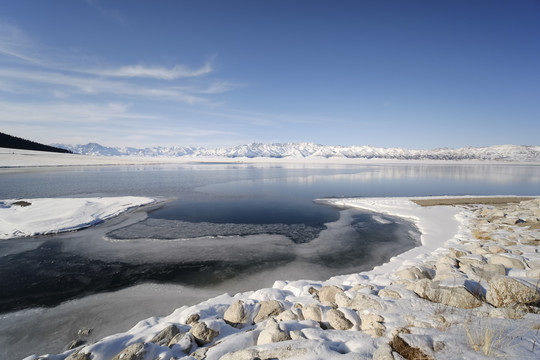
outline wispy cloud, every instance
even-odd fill
[[[91,103],[75,103],[55,102],[35,103],[30,106],[26,103],[1,101],[0,104],[0,121],[5,124],[12,123],[29,125],[38,123],[43,124],[56,125],[60,124],[105,123],[111,120],[125,120],[127,124],[136,120],[156,120],[156,116],[137,113],[130,111],[131,105],[124,103],[115,102],[95,104]]]
[[[211,73],[213,71],[211,62],[206,62],[203,66],[197,69],[192,69],[184,65],[179,64],[169,68],[158,66],[129,65],[116,68],[104,69],[83,70],[79,69],[77,71],[101,76],[112,77],[134,77],[151,78],[167,80],[172,80],[180,78],[192,77],[196,77]]]
[[[235,85],[224,81],[209,79],[195,83],[189,83],[189,79],[199,78],[212,73],[215,55],[199,67],[193,68],[179,63],[171,67],[159,65],[125,65],[114,67],[101,66],[97,67],[92,65],[91,56],[83,55],[46,48],[33,42],[24,32],[15,26],[0,23],[0,91],[15,92],[23,92],[24,84],[40,83],[43,87],[51,86],[49,93],[66,95],[74,92],[80,94],[96,94],[103,93],[121,96],[146,96],[163,100],[179,101],[191,104],[205,102],[204,95],[220,93],[231,90]],[[17,80],[15,86],[8,88],[6,79]],[[2,59],[9,60],[10,67],[2,67]],[[141,82],[143,78],[157,80],[149,83]],[[26,90],[30,93],[35,93],[36,89],[31,86]],[[58,89],[59,85],[70,89]]]
[[[39,64],[40,62],[37,57],[29,53],[30,48],[33,46],[32,42],[28,36],[16,26],[0,21],[0,55],[4,56],[13,61],[21,61],[33,64]]]
[[[110,94],[123,97],[148,97],[160,100],[168,100],[179,101],[191,104],[205,102],[205,99],[182,91],[175,88],[166,86],[156,87],[97,78],[92,78],[54,72],[19,70],[11,68],[3,69],[0,68],[0,78],[16,80],[18,87],[17,91],[21,92],[23,88],[27,88],[29,92],[35,93],[38,89],[32,86],[24,87],[23,83],[45,85],[46,89],[41,91],[51,92],[55,94],[59,93],[76,95],[87,94]],[[11,92],[13,88],[7,83],[3,84],[8,86],[1,87],[2,83],[0,81],[0,90],[6,92]]]
[[[0,21],[0,121],[3,131],[10,132],[46,142],[84,142],[95,141],[117,145],[120,138],[123,144],[130,143],[134,146],[156,143],[200,143],[201,139],[220,138],[230,138],[238,135],[225,123],[212,117],[193,118],[190,114],[220,107],[217,95],[229,91],[242,85],[215,78],[213,66],[215,55],[198,66],[153,64],[142,64],[108,65],[108,61],[86,51],[76,51],[51,48],[35,41],[18,27]],[[97,2],[89,1],[89,5],[100,7]]]
[[[123,26],[127,26],[128,24],[127,20],[126,19],[119,11],[112,9],[103,7],[97,0],[86,0],[86,3],[98,11],[101,16],[110,20],[118,24]]]

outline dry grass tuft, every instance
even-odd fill
[[[509,347],[512,342],[516,339],[516,336],[512,336],[511,334],[506,334],[506,329],[503,327],[497,327],[492,324],[487,324],[481,327],[470,328],[465,322],[464,326],[467,337],[468,343],[475,351],[491,357],[500,355],[503,350]]]

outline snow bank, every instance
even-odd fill
[[[30,236],[41,234],[50,234],[78,230],[98,223],[118,215],[136,207],[152,203],[156,200],[145,197],[135,197],[130,196],[126,197],[74,198],[45,198],[0,200],[0,239],[5,239]]]

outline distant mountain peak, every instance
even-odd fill
[[[497,145],[485,147],[466,147],[454,149],[445,147],[428,150],[414,150],[402,148],[384,148],[365,145],[357,146],[340,146],[322,145],[310,142],[288,143],[268,143],[254,142],[254,143],[239,145],[226,148],[209,149],[201,147],[183,147],[179,146],[167,147],[138,148],[128,147],[106,147],[96,143],[91,143],[84,145],[73,145],[54,144],[56,146],[79,154],[101,156],[130,156],[153,157],[175,157],[190,156],[194,157],[257,158],[351,158],[374,159],[421,160],[480,160],[501,161],[540,162],[540,146],[504,145]]]

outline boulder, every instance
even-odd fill
[[[413,267],[404,269],[401,270],[396,272],[395,275],[401,280],[411,280],[426,279],[430,279],[431,277],[430,273],[425,269],[421,269],[418,267]]]
[[[83,345],[87,342],[81,339],[77,339],[72,341],[67,345],[66,349],[69,350],[71,350]]]
[[[378,292],[378,296],[382,298],[400,299],[401,297],[400,293],[394,290],[386,288],[384,288]]]
[[[191,325],[191,324],[199,322],[200,316],[199,314],[193,314],[189,316],[186,322],[187,325]]]
[[[240,328],[246,323],[247,317],[243,301],[239,300],[231,304],[224,314],[224,321],[228,324],[234,327]]]
[[[536,288],[530,285],[505,276],[500,276],[494,278],[488,282],[488,287],[485,300],[495,307],[514,307],[518,305],[537,305],[540,301],[540,291]]]
[[[196,343],[200,346],[202,346],[211,342],[219,335],[219,331],[209,328],[204,322],[200,322],[195,324],[191,329],[191,333],[195,339]]]
[[[340,311],[336,309],[331,309],[326,312],[326,318],[328,322],[333,329],[340,330],[347,330],[352,328],[353,327],[353,323],[346,318],[344,314]]]
[[[91,360],[92,356],[91,353],[83,353],[79,351],[76,351],[67,357],[65,360]],[[41,356],[40,358],[37,359],[41,359]]]
[[[382,323],[385,319],[383,317],[377,314],[371,313],[367,314],[363,313],[360,313],[361,323],[361,330],[373,337],[379,337],[383,336],[386,329]]]
[[[505,266],[505,268],[509,268],[526,269],[525,264],[521,257],[516,255],[512,256],[508,255],[494,254],[489,258],[488,263],[491,264],[497,264]]]
[[[339,307],[345,308],[350,306],[351,300],[344,292],[339,292],[335,294],[335,304]]]
[[[507,251],[502,247],[498,245],[492,245],[488,247],[489,251],[489,252],[493,254],[506,253]]]
[[[272,318],[270,318],[267,323],[265,328],[259,335],[257,341],[257,345],[261,345],[279,342],[283,341],[292,340],[288,333],[284,331],[279,328],[279,324]]]
[[[447,256],[442,256],[444,257],[439,258],[436,263],[436,269],[437,273],[448,272],[452,272],[456,270],[458,265],[457,260],[453,258],[451,258]]]
[[[357,311],[369,310],[382,311],[384,307],[382,301],[377,298],[377,297],[373,295],[361,294],[357,294],[351,302],[351,308]]]
[[[336,294],[340,293],[341,294],[345,292],[340,288],[332,285],[333,286],[323,286],[320,290],[318,295],[321,302],[326,302],[335,303],[336,299],[335,301]]]
[[[430,301],[450,306],[466,309],[470,309],[478,307],[482,305],[482,301],[481,301],[467,289],[463,286],[445,287],[439,286],[438,282],[425,279],[417,282],[413,290],[417,295]]]
[[[298,314],[297,312],[292,310],[293,309],[289,309],[285,311],[276,316],[276,320],[279,321],[295,321],[299,320],[299,315]],[[302,319],[300,319],[300,320],[304,320]]]
[[[143,360],[147,351],[144,343],[136,343],[129,346],[114,357],[112,360]]]
[[[469,254],[465,251],[464,250],[460,250],[453,248],[449,248],[448,251],[448,256],[455,259],[458,259]]]
[[[322,310],[320,306],[313,304],[307,304],[302,310],[302,314],[305,320],[312,320],[317,322],[321,322],[322,320]]]
[[[479,255],[466,255],[468,256],[463,256],[459,258],[458,262],[459,264],[459,268],[460,268],[465,265],[483,266],[486,262],[486,260],[483,256]]]
[[[472,265],[466,265],[460,268],[468,277],[476,281],[486,280],[487,281],[497,276],[506,275],[506,268],[502,265],[490,264],[486,264],[485,266],[479,267]]]
[[[171,324],[164,329],[151,339],[150,342],[154,343],[161,346],[165,346],[169,344],[172,339],[177,335],[180,334],[180,330],[175,325]]]
[[[282,305],[276,300],[268,300],[264,301],[261,301],[260,305],[259,310],[253,321],[255,323],[259,323],[265,320],[271,316],[276,316],[280,314],[283,310]]]
[[[172,339],[168,345],[168,347],[173,348],[173,347],[178,348],[183,352],[187,354],[189,354],[191,351],[195,346],[196,342],[194,337],[191,333],[183,334],[179,333]]]

